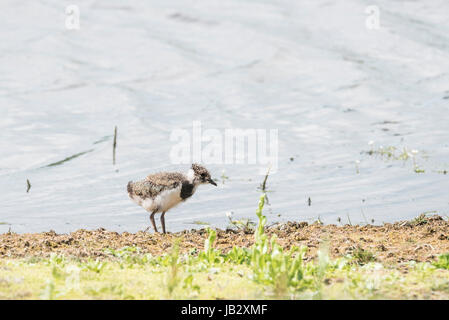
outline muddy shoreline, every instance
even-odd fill
[[[312,224],[304,222],[290,222],[267,227],[265,232],[270,236],[276,233],[279,243],[285,248],[289,248],[293,245],[305,245],[309,248],[306,259],[313,259],[322,243],[327,243],[331,257],[340,257],[358,251],[372,253],[376,261],[393,264],[411,261],[423,262],[435,260],[439,254],[449,252],[449,222],[439,216],[431,216],[377,226],[370,225],[344,226]],[[131,233],[126,232],[120,233],[100,228],[92,231],[81,229],[69,234],[58,234],[53,231],[40,233],[21,234],[9,233],[0,234],[0,258],[47,257],[52,253],[62,254],[82,258],[108,258],[105,248],[118,249],[128,246],[135,246],[140,248],[142,253],[149,253],[157,255],[169,252],[175,240],[179,239],[179,245],[182,252],[188,252],[195,248],[202,250],[207,236],[206,229],[185,231],[163,235],[143,232]],[[254,235],[241,231],[223,230],[217,229],[217,239],[214,245],[225,252],[235,246],[248,247],[253,244]]]

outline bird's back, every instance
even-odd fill
[[[161,172],[153,174],[147,176],[144,180],[154,185],[156,185],[162,187],[172,188],[177,186],[187,179],[186,178],[184,174],[176,172]]]
[[[130,196],[137,196],[143,199],[150,198],[154,199],[158,195],[167,190],[175,189],[181,185],[187,179],[184,175],[180,173],[164,172],[159,173],[151,174],[144,179],[139,181],[133,182],[131,181],[128,183],[127,190]]]

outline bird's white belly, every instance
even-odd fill
[[[174,189],[164,191],[154,199],[154,201],[157,205],[160,211],[164,212],[177,205],[183,200],[180,196],[181,186],[178,187]]]
[[[139,197],[131,197],[132,200],[141,206],[145,209],[150,212],[156,211],[160,212],[164,212],[170,209],[178,204],[183,201],[180,196],[181,186],[170,190],[166,190],[162,192],[153,199],[150,198],[142,199]]]

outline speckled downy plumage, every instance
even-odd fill
[[[198,164],[192,164],[191,168],[186,174],[175,172],[161,172],[149,175],[145,179],[134,182],[130,181],[127,186],[128,196],[136,203],[141,206],[150,213],[150,220],[155,231],[158,233],[154,219],[154,214],[158,212],[162,212],[161,221],[163,232],[166,233],[165,226],[165,212],[192,196],[195,192],[198,185],[211,183],[209,184],[217,185],[212,179],[208,170],[204,167]]]

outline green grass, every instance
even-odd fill
[[[236,272],[240,272],[243,276],[248,272],[245,268],[233,269],[227,266],[222,266],[217,272],[206,269],[193,272],[184,265],[174,272],[172,267],[164,265],[140,264],[123,265],[117,261],[108,261],[99,272],[87,268],[85,264],[72,260],[67,260],[63,264],[54,266],[46,260],[35,263],[13,260],[0,260],[0,267],[2,271],[0,278],[0,299],[19,299],[23,298],[34,299],[177,299],[181,298],[202,299],[214,299],[226,297],[236,299],[243,299],[259,296],[257,286],[247,277],[243,277]],[[240,289],[244,286],[245,290]]]
[[[438,268],[449,270],[449,253],[447,253],[439,256],[437,261],[433,263],[434,266]]]
[[[428,211],[430,212],[426,212],[422,213],[418,216],[409,222],[410,225],[415,226],[424,225],[428,223],[428,219],[427,215],[433,213],[438,213],[435,211]]]
[[[236,249],[225,257],[211,249],[197,256],[181,255],[175,250],[168,255],[157,257],[153,257],[141,254],[133,254],[132,260],[124,257],[103,261],[84,261],[57,256],[47,259],[0,259],[0,299],[404,299],[449,298],[449,271],[427,263],[410,264],[408,274],[372,261],[362,265],[352,263],[351,259],[343,258],[331,261],[324,249],[317,261],[304,263],[301,259],[301,252],[294,258],[290,259],[276,250],[266,264],[262,255],[246,260],[248,255]],[[265,265],[262,269],[256,269],[259,264]]]
[[[203,250],[194,249],[188,253],[180,253],[176,241],[170,252],[159,256],[143,253],[136,247],[125,247],[119,250],[107,249],[108,258],[100,260],[90,258],[83,260],[53,254],[50,258],[0,259],[0,299],[418,299],[449,299],[449,254],[441,255],[436,263],[412,263],[400,266],[385,266],[375,261],[375,256],[367,251],[356,249],[349,256],[331,260],[325,241],[314,261],[306,261],[304,257],[308,249],[304,246],[284,249],[278,244],[275,236],[269,238],[264,229],[266,217],[262,214],[265,198],[262,194],[256,213],[259,221],[254,231],[254,245],[250,248],[236,247],[225,253],[215,248],[216,232],[210,228]],[[398,267],[407,268],[408,272],[404,272]]]
[[[361,265],[362,265],[366,264],[370,262],[374,262],[376,259],[374,255],[374,254],[369,251],[365,250],[361,248],[357,248],[353,251],[352,256],[354,260],[354,261]]]
[[[412,220],[410,224],[414,226],[427,224],[427,218],[425,213],[422,213],[417,217]]]

